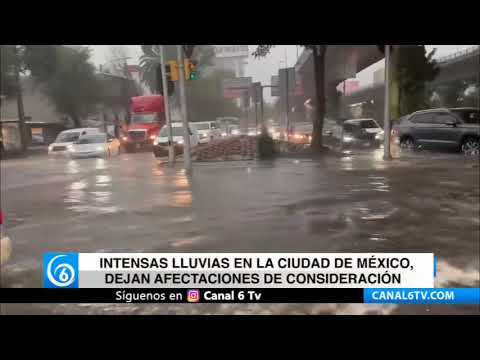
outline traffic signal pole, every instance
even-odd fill
[[[384,160],[391,160],[390,143],[391,132],[390,129],[390,95],[390,61],[390,45],[385,45],[385,81],[384,106],[384,154],[383,156]]]
[[[162,72],[163,95],[165,108],[165,112],[166,122],[168,134],[168,164],[173,165],[175,161],[175,157],[172,132],[170,111],[168,89],[168,83],[165,69],[164,46],[160,44],[160,60]]]
[[[190,144],[190,138],[188,122],[187,101],[186,97],[184,59],[183,53],[183,49],[182,45],[177,45],[177,53],[179,68],[180,69],[179,74],[180,99],[182,116],[182,120],[184,132],[183,154],[184,158],[184,166],[187,174],[191,173],[192,167],[191,161]]]

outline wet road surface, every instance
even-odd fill
[[[107,160],[97,159],[70,160],[43,156],[1,161],[1,204],[6,216],[7,232],[14,242],[11,261],[2,268],[2,287],[41,287],[42,253],[48,251],[105,252],[421,252],[434,252],[438,259],[437,287],[479,287],[479,239],[480,215],[478,158],[466,158],[457,154],[417,153],[407,154],[388,163],[383,162],[381,150],[365,150],[316,160],[287,158],[270,161],[246,161],[194,164],[193,176],[186,176],[179,163],[174,169],[158,163],[150,153],[124,154]],[[187,304],[2,304],[2,313],[104,314],[109,313],[144,314],[320,314],[480,313],[477,305],[455,306],[332,304],[255,304],[251,305]]]

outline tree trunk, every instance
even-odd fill
[[[322,135],[325,112],[325,69],[326,45],[315,45],[313,48],[313,56],[314,76],[316,91],[316,116],[313,120],[313,127],[311,147],[313,151],[318,152],[323,151],[323,143]]]

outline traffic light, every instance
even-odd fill
[[[195,61],[188,59],[184,59],[184,63],[185,79],[188,80],[197,80],[198,76],[197,69],[197,65]]]
[[[178,81],[179,79],[179,69],[177,61],[173,60],[170,60],[165,66],[167,70],[167,78],[171,81]]]
[[[162,70],[160,65],[158,65],[156,69],[156,75],[157,91],[158,93],[163,95],[164,94],[163,87],[162,74]],[[173,94],[174,90],[174,83],[170,80],[168,79],[168,75],[170,71],[170,69],[169,65],[165,65],[165,69],[167,77],[167,93],[170,97]]]

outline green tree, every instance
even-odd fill
[[[14,75],[15,67],[15,57],[12,45],[0,45],[0,94],[7,97],[12,97],[15,93],[15,73]]]
[[[408,114],[426,107],[429,105],[429,99],[431,94],[428,94],[428,83],[433,81],[437,76],[440,71],[435,60],[433,59],[436,49],[432,50],[427,54],[425,46],[421,45],[405,46],[398,47],[398,52],[394,69],[396,78],[398,83],[398,97],[400,116]]]
[[[47,48],[43,48],[27,49],[26,59],[36,59],[35,61],[31,60],[27,60],[28,66],[36,82],[55,107],[58,113],[68,115],[73,121],[76,127],[81,127],[81,118],[88,116],[94,109],[96,104],[100,101],[101,91],[101,85],[95,73],[95,67],[90,61],[90,50],[87,48],[72,49],[62,46],[58,46],[53,49]],[[49,61],[42,61],[38,57],[39,53],[49,54]]]
[[[313,151],[321,151],[324,149],[322,139],[322,133],[325,114],[326,110],[325,101],[325,66],[326,54],[328,45],[300,45],[312,51],[314,75],[314,80],[316,91],[315,100],[314,102],[316,110],[316,115],[313,120],[313,126],[311,147]],[[265,57],[275,45],[259,45],[253,54],[256,57]]]
[[[188,102],[189,119],[192,121],[211,121],[218,117],[229,116],[237,117],[241,115],[241,111],[237,106],[233,100],[223,98],[223,80],[235,77],[233,72],[218,70],[196,80],[187,81],[186,87]]]

